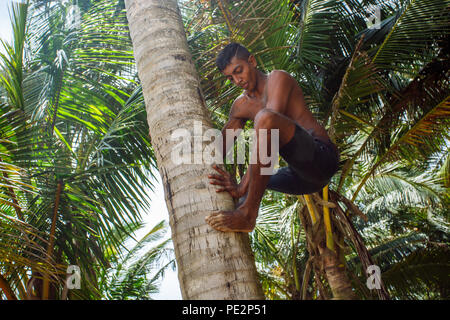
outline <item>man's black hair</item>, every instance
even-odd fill
[[[240,59],[242,60],[246,60],[250,57],[250,53],[245,47],[238,43],[233,42],[224,47],[218,55],[216,59],[216,64],[219,70],[222,72],[228,65],[235,56]]]

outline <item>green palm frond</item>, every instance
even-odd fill
[[[385,241],[377,246],[369,250],[369,251],[373,258],[375,263],[380,266],[381,270],[385,270],[397,262],[401,260],[413,252],[424,246],[425,238],[423,234],[412,233],[406,235]]]
[[[375,172],[379,166],[387,161],[397,160],[400,156],[417,155],[416,150],[423,150],[428,153],[437,151],[443,142],[442,139],[446,139],[447,134],[444,131],[444,137],[442,128],[448,128],[448,116],[450,113],[450,104],[448,96],[427,112],[419,117],[412,125],[405,125],[396,132],[390,147],[385,153],[380,155],[375,163],[371,166],[369,171],[364,175],[354,193],[352,201],[354,200],[365,183]]]
[[[151,294],[158,293],[157,283],[164,275],[165,270],[170,267],[174,267],[173,251],[168,247],[170,239],[157,243],[164,235],[167,229],[167,225],[164,220],[157,224],[122,257],[117,257],[117,262],[109,272],[103,284],[105,292],[105,295],[113,299],[151,299]]]
[[[1,40],[1,44],[6,53],[0,53],[0,64],[2,71],[0,74],[0,83],[3,90],[5,90],[8,96],[9,104],[16,109],[23,110],[24,106],[24,97],[21,88],[24,77],[24,72],[22,64],[24,57],[24,50],[27,28],[28,4],[18,2],[11,6],[11,19],[13,34],[12,44],[9,44]]]
[[[263,269],[259,271],[259,275],[264,292],[265,298],[272,300],[285,300],[291,298],[287,288],[281,276],[276,274],[279,270],[271,270],[268,272]]]
[[[7,55],[2,56],[2,80],[9,86],[2,86],[0,92],[5,103],[1,105],[0,128],[1,139],[7,138],[0,148],[2,172],[9,175],[0,195],[6,202],[4,212],[13,217],[15,207],[9,187],[14,190],[23,221],[41,233],[39,238],[32,238],[33,246],[21,234],[18,243],[26,248],[36,246],[36,261],[44,261],[49,270],[57,266],[78,265],[82,272],[83,290],[69,293],[70,297],[90,299],[100,297],[96,276],[109,267],[111,253],[122,251],[124,235],[130,234],[130,225],[139,225],[142,210],[150,206],[146,191],[152,188],[150,180],[155,161],[150,143],[141,89],[136,83],[131,47],[122,1],[103,1],[83,8],[81,24],[75,28],[66,28],[65,21],[69,7],[59,1],[38,2],[33,0],[25,25],[31,32],[24,34],[24,57],[21,61],[13,46],[7,47]],[[6,280],[14,282],[13,290],[21,290],[28,278],[21,275],[36,264],[26,260],[26,249],[21,260],[30,262],[15,266],[0,263],[0,272],[13,275]],[[48,257],[48,240],[53,222],[55,226],[55,244]],[[52,278],[55,286],[64,287],[65,272]],[[64,186],[57,206],[54,198],[60,182]],[[12,104],[23,96],[23,104],[16,106]],[[5,238],[14,229],[9,225]],[[17,75],[15,70],[22,71],[23,77]],[[45,267],[41,267],[38,271],[43,275]],[[16,253],[15,259],[20,259],[20,253]],[[22,85],[15,85],[18,79]]]
[[[1,267],[3,276],[5,271],[8,276],[16,270],[23,268],[30,268],[34,271],[43,275],[47,275],[56,281],[65,270],[60,266],[50,257],[46,254],[45,247],[41,244],[48,244],[45,234],[31,225],[11,217],[4,206],[1,206],[0,213],[0,235],[1,243],[0,247]]]
[[[366,126],[365,130],[349,139],[351,150],[342,149],[342,154],[346,157],[349,152],[349,157],[344,166],[340,181],[341,187],[344,180],[342,177],[346,175],[352,167],[357,170],[357,163],[363,161],[373,161],[373,155],[376,153],[383,154],[390,145],[392,139],[393,131],[400,126],[405,124],[405,117],[412,118],[429,111],[431,106],[438,104],[448,93],[448,85],[446,85],[445,66],[446,62],[437,57],[433,62],[429,63],[413,81],[408,82],[406,86],[397,84],[394,76],[390,86],[394,88],[389,98],[382,96],[372,102],[377,106],[378,111],[372,116],[380,119],[372,126]],[[384,102],[381,104],[377,101],[385,101],[387,98],[389,101],[388,105]],[[445,125],[440,128],[445,131]],[[380,112],[384,115],[379,117]],[[444,54],[443,50],[440,55]],[[423,154],[419,156],[423,158]]]
[[[215,66],[215,58],[220,49],[229,42],[233,41],[240,42],[249,48],[256,58],[260,68],[266,71],[270,71],[274,69],[282,69],[294,72],[298,67],[292,60],[295,38],[294,34],[295,26],[292,22],[293,14],[289,1],[281,1],[269,0],[259,1],[253,0],[236,2],[222,1],[208,5],[204,5],[199,2],[181,4],[182,11],[187,12],[185,19],[185,24],[188,28],[188,43],[201,78],[202,90],[205,96],[207,104],[212,111],[214,120],[220,123],[224,121],[221,116],[222,112],[226,114],[227,110],[215,111],[220,108],[227,109],[231,106],[230,101],[240,94],[240,89],[225,80]]]
[[[345,132],[340,128],[345,128],[346,136],[350,135],[349,129],[354,126],[354,130],[370,130],[371,125],[369,123],[373,115],[372,109],[366,107],[372,96],[385,90],[385,86],[378,74],[379,70],[370,62],[366,53],[360,51],[362,39],[356,47],[343,78],[338,91],[335,95],[331,104],[330,116],[329,133],[332,140],[344,140],[342,136],[336,136],[336,132]],[[342,174],[340,184],[342,184],[343,177],[346,173],[345,169]],[[341,116],[338,122],[337,119],[339,112]],[[347,166],[352,165],[349,161]]]
[[[353,10],[353,14],[349,14],[344,16],[348,21],[345,25],[345,29],[350,31],[354,30],[355,25],[359,26],[358,30],[362,30],[355,35],[356,39],[364,35],[364,39],[363,50],[367,50],[371,52],[371,56],[373,56],[373,51],[382,44],[385,39],[392,29],[401,14],[401,2],[397,1],[366,1],[362,2],[358,1],[348,1],[353,2],[352,7],[357,8]],[[379,17],[381,21],[371,21],[371,22],[380,23],[370,26],[368,25],[369,19],[373,19],[377,18],[377,10],[379,10]],[[354,23],[354,25],[350,25],[350,23]]]
[[[443,188],[440,183],[440,179],[435,176],[431,176],[427,173],[414,172],[414,170],[403,168],[398,165],[393,165],[385,168],[372,178],[368,180],[365,186],[361,192],[361,196],[364,200],[366,213],[379,207],[383,207],[393,212],[400,207],[406,206],[420,208],[426,208],[430,205],[437,208],[442,201]]]
[[[447,246],[443,245],[441,246],[432,246],[415,251],[383,273],[382,276],[383,280],[389,288],[400,299],[448,299],[448,291],[450,287],[449,277],[450,271],[450,252]]]
[[[444,33],[449,32],[448,17],[450,6],[450,2],[446,0],[410,0],[402,2],[401,14],[396,21],[391,30],[375,54],[373,60],[377,65],[381,65],[385,68],[406,72],[410,72],[417,69],[413,68],[419,61],[423,60],[423,56],[425,52],[432,49],[434,39]]]
[[[321,68],[325,68],[325,64],[329,61],[333,48],[332,43],[332,32],[337,30],[338,20],[338,16],[337,12],[338,2],[333,0],[308,0],[306,1],[301,1],[296,7],[299,12],[299,31],[297,43],[297,55],[302,69],[310,65]]]
[[[439,171],[439,175],[441,178],[446,188],[450,188],[450,152],[448,152],[449,150],[447,149],[447,152],[443,154],[445,157],[445,159]]]

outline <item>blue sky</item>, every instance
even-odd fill
[[[157,223],[162,220],[168,220],[168,213],[164,198],[164,193],[161,181],[158,173],[156,173],[157,179],[154,183],[155,187],[153,191],[148,190],[149,196],[151,200],[151,208],[146,216],[143,214],[144,219],[146,223],[146,227],[137,232],[136,238],[138,239],[146,234]],[[160,293],[152,296],[155,300],[162,299],[181,299],[181,295],[177,276],[176,272],[171,271],[165,272],[165,277],[160,288]],[[8,10],[8,6],[15,0],[0,0],[0,38],[5,41],[10,42],[11,40],[11,33],[10,20]],[[171,236],[169,231],[167,236]],[[4,51],[0,48],[2,52]]]
[[[138,239],[145,235],[154,225],[162,220],[168,221],[168,213],[164,195],[164,191],[159,173],[157,171],[154,175],[158,178],[153,182],[154,186],[154,191],[147,191],[151,200],[150,206],[150,210],[144,218],[146,222],[146,227],[140,230],[140,231],[136,236]],[[175,273],[170,269],[165,272],[165,276],[160,288],[160,293],[152,296],[153,299],[158,300],[181,300],[181,294],[176,270]],[[171,236],[169,228],[167,237]]]
[[[0,38],[4,40],[10,41],[11,34],[9,14],[8,13],[8,5],[13,1],[11,0],[0,0]]]

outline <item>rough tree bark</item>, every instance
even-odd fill
[[[327,246],[322,244],[322,246],[319,245],[319,249],[321,256],[324,271],[333,295],[333,300],[356,300],[357,298],[356,294],[353,292],[350,280],[349,279],[346,274],[345,267],[339,259],[337,254],[325,247]]]
[[[178,269],[178,275],[183,299],[264,299],[247,233],[222,233],[214,230],[206,224],[204,218],[213,211],[233,209],[234,203],[228,194],[215,192],[214,186],[209,184],[207,175],[215,171],[207,164],[175,164],[171,159],[172,149],[180,142],[171,140],[171,133],[176,129],[183,128],[193,134],[194,120],[202,123],[203,131],[212,128],[209,115],[202,96],[198,76],[189,51],[179,9],[176,0],[125,0],[127,15],[136,63],[143,90],[147,113],[147,117],[159,170],[163,182]]]

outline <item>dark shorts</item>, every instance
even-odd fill
[[[267,187],[268,189],[288,194],[298,195],[314,193],[320,190],[329,183],[330,179],[336,172],[338,168],[339,156],[337,149],[331,141],[325,142],[316,138],[297,124],[293,138],[286,144],[280,148],[279,152],[283,159],[288,163],[288,167],[283,167],[278,169],[275,174],[270,177]]]

